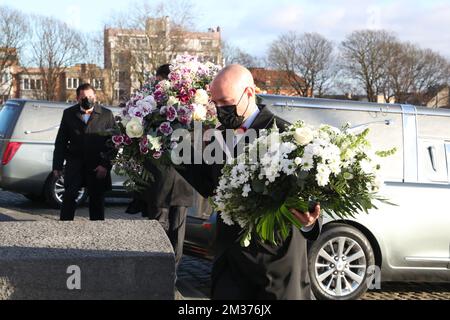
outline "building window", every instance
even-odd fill
[[[201,40],[200,42],[202,46],[212,46],[212,44],[213,44],[211,40]]]
[[[26,79],[28,78],[22,80],[22,86],[21,86],[22,88],[20,89],[25,90],[30,90],[30,79]]]
[[[104,80],[102,79],[92,79],[92,84],[95,90],[102,90],[103,88],[103,84]]]
[[[38,79],[31,79],[30,82],[30,86],[31,90],[41,90],[42,88],[42,80]]]
[[[67,89],[77,89],[79,85],[79,79],[77,78],[67,78]]]
[[[117,75],[119,77],[117,77],[119,82],[122,83],[126,81],[129,81],[130,79],[130,77],[127,72],[123,71],[119,71]]]

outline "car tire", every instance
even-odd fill
[[[368,271],[370,267],[375,265],[375,259],[374,252],[370,243],[364,234],[354,227],[346,224],[334,224],[321,234],[318,240],[313,243],[308,254],[309,266],[309,272],[311,280],[311,288],[317,300],[352,300],[360,298],[368,289]]]
[[[64,190],[64,176],[57,178],[52,174],[50,174],[46,182],[44,189],[44,193],[45,199],[48,205],[49,205],[53,208],[59,209],[62,205],[62,197]],[[87,193],[85,188],[80,190],[79,198],[78,196],[77,201],[77,205],[81,205],[86,201],[87,197]]]

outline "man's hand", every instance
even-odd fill
[[[60,170],[53,170],[53,175],[57,178],[59,179],[63,174],[64,173]]]
[[[96,171],[96,175],[97,179],[104,179],[106,177],[107,173],[108,172],[106,168],[100,165],[99,166],[98,165],[94,171],[95,173]]]
[[[295,209],[290,209],[290,211],[294,216],[302,225],[304,227],[308,227],[313,226],[320,215],[320,204],[316,204],[314,212],[306,212],[304,213]]]

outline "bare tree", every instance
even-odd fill
[[[379,95],[384,93],[388,84],[386,82],[388,78],[386,64],[387,61],[393,61],[393,57],[397,51],[396,45],[398,42],[396,38],[392,33],[382,30],[360,30],[352,33],[341,43],[341,51],[342,67],[348,77],[357,81],[366,93],[367,97],[370,102],[376,102]]]
[[[155,2],[156,1],[143,0],[130,2],[129,10],[113,11],[112,13],[105,23],[106,27],[112,27],[122,29],[138,29],[145,30],[146,26],[146,21],[149,17],[160,18],[170,16],[173,24],[180,27],[189,28],[195,28],[194,17],[195,6],[191,0],[171,0]]]
[[[43,83],[42,94],[42,99],[51,100],[58,100],[62,98],[58,94],[59,86],[63,85],[61,82],[62,75],[68,67],[81,61],[83,56],[83,50],[85,45],[81,34],[67,25],[67,24],[53,18],[47,17],[35,16],[33,25],[34,27],[34,37],[31,50],[31,62],[39,68]]]
[[[96,89],[97,93],[102,93],[98,97],[103,99],[102,102],[112,105],[114,99],[111,88],[111,74],[104,74],[108,71],[104,69],[104,33],[99,31],[91,33],[85,34],[83,39],[85,48],[82,62],[86,64],[83,70],[83,75],[88,82],[94,80],[94,83],[90,82]]]
[[[438,53],[435,52],[430,49],[426,49],[424,50],[419,50],[415,59],[416,63],[415,65],[413,82],[411,102],[421,105],[425,105],[428,98],[426,92],[449,84],[450,76],[450,62]]]
[[[299,96],[323,95],[330,84],[336,73],[334,66],[334,59],[333,55],[334,47],[331,41],[316,33],[308,33],[300,34],[296,32],[290,32],[282,35],[270,45],[268,56],[268,63],[273,67],[280,70],[286,71],[288,80]]]
[[[85,34],[84,33],[83,40],[85,47],[83,58],[83,62],[90,64],[94,64],[100,67],[104,67],[104,36],[103,32],[99,31],[91,33]]]
[[[29,27],[27,17],[22,14],[18,11],[1,5],[0,10],[0,101],[4,96],[9,97],[10,95],[13,83],[12,78],[12,72],[11,68],[19,63],[19,55],[23,48],[28,37],[28,33]]]
[[[383,91],[386,101],[390,101],[393,97],[397,103],[412,103],[420,105],[426,104],[430,92],[433,92],[444,85],[448,84],[450,73],[450,64],[443,56],[429,49],[422,49],[416,44],[395,42],[391,46],[390,55],[385,57],[385,78]]]
[[[222,47],[221,45],[222,53],[223,57],[226,65],[235,64],[239,64],[249,68],[261,67],[263,64],[263,62],[255,56],[253,56],[236,46],[234,46],[229,43],[225,41],[222,41]]]

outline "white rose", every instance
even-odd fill
[[[141,119],[137,117],[134,117],[127,123],[126,128],[126,134],[131,138],[138,138],[142,137],[144,130],[143,126],[141,122]]]
[[[294,134],[294,138],[299,145],[304,146],[310,143],[313,139],[313,131],[310,129],[305,127],[303,128],[298,128],[296,129]]]
[[[199,89],[198,91],[197,89],[194,99],[195,104],[207,105],[209,102],[209,98],[208,94],[205,90],[201,89]]]
[[[298,165],[302,164],[303,159],[299,157],[296,157],[294,161],[297,166],[300,166]]]
[[[194,120],[197,121],[203,121],[206,119],[207,111],[206,107],[200,104],[198,104],[194,106],[193,117]]]
[[[170,96],[167,102],[167,106],[173,106],[177,104],[180,104],[180,102],[176,97],[172,96]]]

